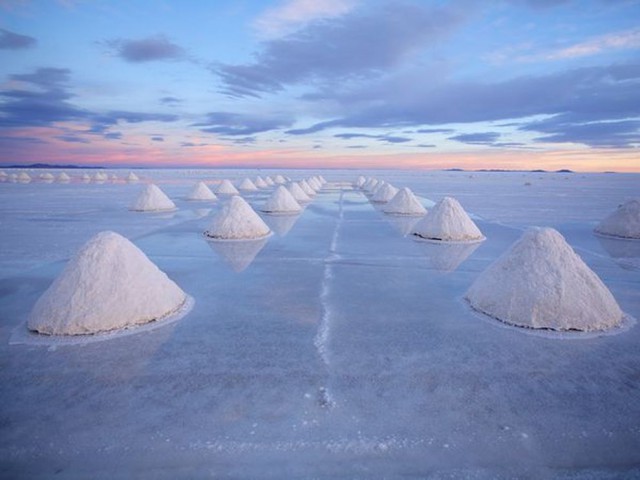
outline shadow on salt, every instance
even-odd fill
[[[179,308],[173,312],[163,317],[141,325],[127,327],[119,330],[92,334],[80,335],[46,335],[33,332],[28,329],[26,321],[17,326],[12,333],[9,342],[10,345],[32,345],[47,346],[54,350],[57,346],[81,345],[115,339],[150,331],[175,323],[185,317],[192,309],[195,303],[193,297],[187,295],[187,298]]]

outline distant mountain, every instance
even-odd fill
[[[22,165],[9,165],[2,168],[21,168],[40,169],[38,168],[47,169],[103,169],[106,167],[100,166],[95,166],[69,165],[59,165],[40,163],[34,163],[36,164]]]

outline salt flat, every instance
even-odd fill
[[[637,195],[640,175],[604,174],[428,172],[385,171],[140,170],[141,183],[0,183],[0,376],[0,471],[4,477],[82,477],[351,478],[431,477],[436,478],[614,478],[640,476],[640,330],[637,326],[613,335],[538,335],[501,324],[472,311],[462,298],[472,282],[532,224],[557,228],[592,270],[600,276],[627,315],[640,319],[640,242],[608,239],[591,234],[596,224],[626,199]],[[23,324],[35,302],[80,246],[101,230],[114,230],[130,239],[196,301],[191,312],[180,321],[137,334],[84,345],[53,346],[9,345],[12,336]],[[250,247],[210,243],[202,235],[222,202],[192,202],[185,199],[196,180],[210,181],[212,190],[221,179],[239,180],[281,173],[298,180],[320,172],[329,182],[300,216],[291,218],[261,215],[276,234]],[[447,194],[459,200],[488,239],[480,244],[442,247],[404,237],[409,219],[391,218],[350,185],[360,174],[372,175],[436,202]],[[177,204],[178,211],[165,213],[132,212],[127,209],[147,181],[156,183]],[[274,188],[241,194],[258,212]],[[108,171],[124,179],[128,171]]]

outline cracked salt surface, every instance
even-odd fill
[[[281,173],[252,170],[144,171],[141,182],[154,181],[179,207],[173,215],[142,215],[126,210],[140,190],[140,185],[82,183],[80,171],[67,183],[0,183],[0,378],[0,464],[5,477],[280,478],[626,478],[640,476],[639,329],[632,326],[616,335],[588,334],[573,342],[505,325],[474,312],[461,298],[474,280],[532,224],[555,227],[611,291],[625,313],[637,319],[640,314],[640,253],[632,241],[602,240],[591,232],[601,219],[637,189],[639,175],[581,175],[475,173],[471,180],[465,172],[363,172],[436,201],[445,196],[458,197],[488,240],[461,252],[413,241],[350,185],[361,172],[322,171],[328,182],[295,221],[248,254],[214,249],[202,234],[222,205],[214,202],[205,214],[184,199],[195,181],[239,180]],[[13,331],[25,321],[32,307],[77,248],[97,232],[109,229],[125,235],[196,301],[183,320],[101,342],[43,348],[9,344]],[[243,195],[256,211],[272,194],[272,188]],[[295,182],[314,174],[307,170],[286,172]],[[113,172],[124,179],[128,171]]]

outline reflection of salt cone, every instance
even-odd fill
[[[252,240],[227,241],[223,240],[208,240],[207,242],[213,251],[217,254],[237,273],[241,272],[247,268],[254,260],[257,255],[267,243],[267,238],[263,238]]]
[[[409,235],[412,231],[415,225],[420,221],[421,217],[419,216],[397,215],[384,215],[385,220],[386,220],[398,231],[404,236]]]
[[[636,240],[619,238],[608,237],[597,235],[596,237],[601,245],[611,257],[615,260],[617,264],[626,269],[633,269],[640,265],[640,241]]]
[[[197,218],[202,218],[208,216],[212,210],[211,208],[202,208],[198,209],[193,209],[193,211]]]
[[[443,272],[454,272],[480,245],[480,243],[460,244],[432,243],[426,242],[419,242],[418,245],[420,249],[427,257],[432,267],[437,270]]]
[[[301,215],[265,215],[264,219],[267,224],[278,236],[282,237],[286,236]]]

